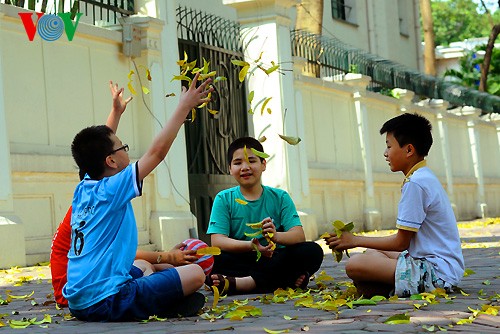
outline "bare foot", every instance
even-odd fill
[[[301,275],[297,278],[297,279],[295,283],[295,287],[298,288],[302,285],[306,276],[303,274]]]

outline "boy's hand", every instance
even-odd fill
[[[266,246],[261,245],[257,238],[254,238],[253,240],[252,238],[252,242],[257,248],[261,254],[262,256],[269,257],[269,258],[272,257],[274,251],[271,244],[269,244]]]
[[[182,109],[189,111],[194,108],[205,102],[209,102],[211,100],[206,96],[215,89],[211,86],[207,87],[212,80],[209,78],[199,85],[199,87],[196,87],[197,81],[200,74],[198,71],[193,79],[189,89],[186,89],[183,85],[182,89],[179,102],[179,106],[182,106]]]
[[[262,235],[267,238],[268,236],[270,240],[274,241],[274,239],[276,236],[276,228],[274,224],[272,219],[269,217],[268,217],[262,220]]]
[[[113,84],[113,83],[110,79],[109,85],[112,97],[112,110],[120,115],[125,111],[127,105],[133,98],[132,96],[128,97],[125,101],[123,98],[123,94],[124,88],[120,88],[119,89],[118,84]]]
[[[336,237],[338,236],[334,233],[330,234],[330,236],[324,238],[329,248],[335,251],[341,251],[349,249],[355,247],[354,242],[355,237],[351,232],[343,231],[341,237]]]
[[[181,250],[180,248],[187,246],[181,242],[175,246],[165,255],[167,260],[166,262],[171,264],[175,266],[180,266],[189,264],[193,263],[198,260],[198,257],[194,254],[196,254],[196,250]]]

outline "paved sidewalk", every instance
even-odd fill
[[[213,317],[212,321],[199,317],[151,320],[146,323],[135,322],[121,323],[86,323],[73,319],[66,309],[57,309],[52,300],[52,290],[50,282],[50,269],[46,266],[23,268],[16,270],[0,271],[0,327],[0,333],[100,333],[225,333],[231,332],[246,333],[265,333],[264,328],[275,331],[286,330],[291,333],[305,332],[316,333],[357,333],[376,332],[423,333],[444,330],[449,332],[500,333],[500,316],[496,315],[500,307],[500,223],[487,225],[482,222],[462,224],[460,230],[463,243],[466,268],[476,272],[464,277],[461,286],[465,294],[457,293],[447,296],[428,296],[428,300],[392,300],[378,301],[372,305],[346,306],[337,295],[346,292],[350,285],[344,271],[345,259],[340,263],[335,262],[329,250],[325,248],[325,259],[321,268],[326,274],[317,276],[308,287],[317,290],[317,284],[323,284],[322,290],[312,291],[301,298],[287,299],[281,295],[282,303],[271,301],[271,295],[249,295],[229,297],[219,302],[219,310],[226,308],[226,312],[216,312],[208,310],[213,301],[213,293],[205,292],[208,297],[206,318]],[[9,326],[9,320],[35,319],[40,322],[46,314],[50,316],[50,322],[30,325],[25,329],[14,329]],[[232,314],[248,314],[241,320],[219,319],[215,317],[227,314],[227,308],[236,309],[237,304],[249,303]],[[403,324],[384,324],[390,316],[405,314],[410,321]],[[7,294],[18,297],[27,296],[8,301]],[[313,306],[327,308],[329,304],[330,311],[308,307]],[[328,298],[321,304],[317,304],[321,297]],[[328,304],[329,296],[337,296]],[[330,275],[334,280],[329,282],[326,275]],[[294,306],[297,301],[306,306]],[[341,306],[335,311],[333,303]]]

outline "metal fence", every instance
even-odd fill
[[[78,12],[83,13],[84,17],[88,17],[87,21],[98,25],[114,24],[118,24],[118,18],[135,14],[135,0],[103,0],[99,1],[91,0],[72,0],[68,1],[62,0],[27,0],[0,0],[0,3],[4,3],[39,12],[55,14],[55,13],[70,12],[74,14]]]
[[[372,81],[367,89],[374,91],[397,88],[408,89],[423,97],[439,99],[443,99],[457,106],[469,105],[481,109],[485,112],[500,112],[500,97],[466,87],[451,83],[441,79],[421,73],[396,62],[385,59],[349,45],[336,38],[328,38],[303,31],[291,30],[292,55],[306,59],[305,71],[316,74],[316,77],[328,77],[339,78],[350,71],[370,76]]]

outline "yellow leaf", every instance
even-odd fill
[[[216,71],[214,71],[204,74],[200,74],[199,78],[200,80],[204,80],[210,77],[212,77],[216,75]]]
[[[190,85],[192,81],[192,79],[184,75],[176,75],[178,76],[174,76],[171,80],[172,81],[176,80],[180,80],[183,81],[181,80],[187,81]]]
[[[198,60],[194,60],[194,61],[187,63],[185,67],[186,71],[186,72],[190,70],[190,69],[194,69],[196,65],[197,61]],[[193,71],[192,73],[194,74]]]
[[[249,67],[250,64],[248,62],[240,60],[231,60],[231,63],[238,66],[245,67]]]
[[[264,71],[267,75],[268,75],[275,71],[279,68],[279,65],[275,65],[271,67]]]
[[[147,87],[143,86],[142,85],[142,90],[145,95],[149,94],[150,92],[150,91]]]
[[[243,205],[247,205],[248,203],[247,201],[237,198],[234,200],[239,204]]]
[[[261,137],[257,140],[261,143],[265,142],[267,139],[267,137],[265,136],[263,136]]]
[[[130,81],[127,86],[128,86],[128,88],[131,93],[131,94],[136,95],[136,92],[131,83],[131,81]]]
[[[251,148],[251,151],[257,156],[264,159],[269,158],[269,155],[267,153],[259,151],[253,148]]]
[[[249,114],[254,114],[253,110],[252,109],[251,107],[248,111]]]
[[[130,81],[132,76],[135,72],[132,70],[130,70],[129,75],[128,73],[128,78]]]
[[[220,294],[219,293],[217,286],[212,286],[212,287],[214,294],[214,298],[212,306],[212,309],[216,307],[218,303]]]
[[[287,315],[285,315],[282,317],[286,320],[296,320],[298,317],[297,316],[291,317]]]
[[[180,66],[182,66],[187,62],[188,58],[187,54],[188,53],[184,52],[184,59],[182,60],[177,61],[177,64]]]
[[[242,68],[239,73],[239,81],[242,82],[243,82],[246,76],[249,69],[249,66],[246,66],[242,67]]]
[[[196,117],[196,109],[194,108],[192,108],[191,113],[192,113],[191,122],[192,123],[193,123]]]
[[[262,232],[260,231],[256,231],[258,232],[250,233],[245,232],[244,235],[250,238],[253,238],[258,236],[262,234]]]
[[[267,108],[268,115],[269,114],[273,113],[271,112],[273,111],[269,108]]]
[[[263,328],[266,333],[273,334],[287,333],[291,330],[287,329],[279,330],[274,330],[268,329],[264,327],[265,328]]]
[[[299,137],[292,137],[281,135],[279,135],[280,137],[281,138],[289,144],[292,145],[297,145],[301,140],[301,138]]]
[[[268,97],[270,98],[265,99],[263,104],[261,108],[261,115],[263,115],[265,108],[268,103],[272,98],[273,97]]]
[[[258,222],[254,223],[247,223],[246,226],[248,226],[252,228],[253,229],[258,229],[262,228],[263,225],[262,222]]]
[[[221,251],[219,247],[211,246],[213,247],[207,247],[198,249],[196,252],[197,255],[220,255],[221,253]]]
[[[244,158],[247,163],[250,164],[250,163],[247,150],[246,146],[245,144],[243,149],[244,157]]]
[[[212,110],[214,109],[207,108],[208,112],[212,114],[213,115],[215,115],[220,111],[216,110]]]
[[[330,238],[330,233],[328,232],[324,232],[319,238],[321,239]]]
[[[247,100],[248,98],[248,103],[251,104],[253,100],[254,96],[254,91],[252,90],[249,94]]]
[[[28,294],[20,296],[15,296],[8,293],[7,294],[6,293],[7,297],[14,299],[23,299],[28,298],[32,296],[33,296],[34,292],[33,290],[30,294]]]

